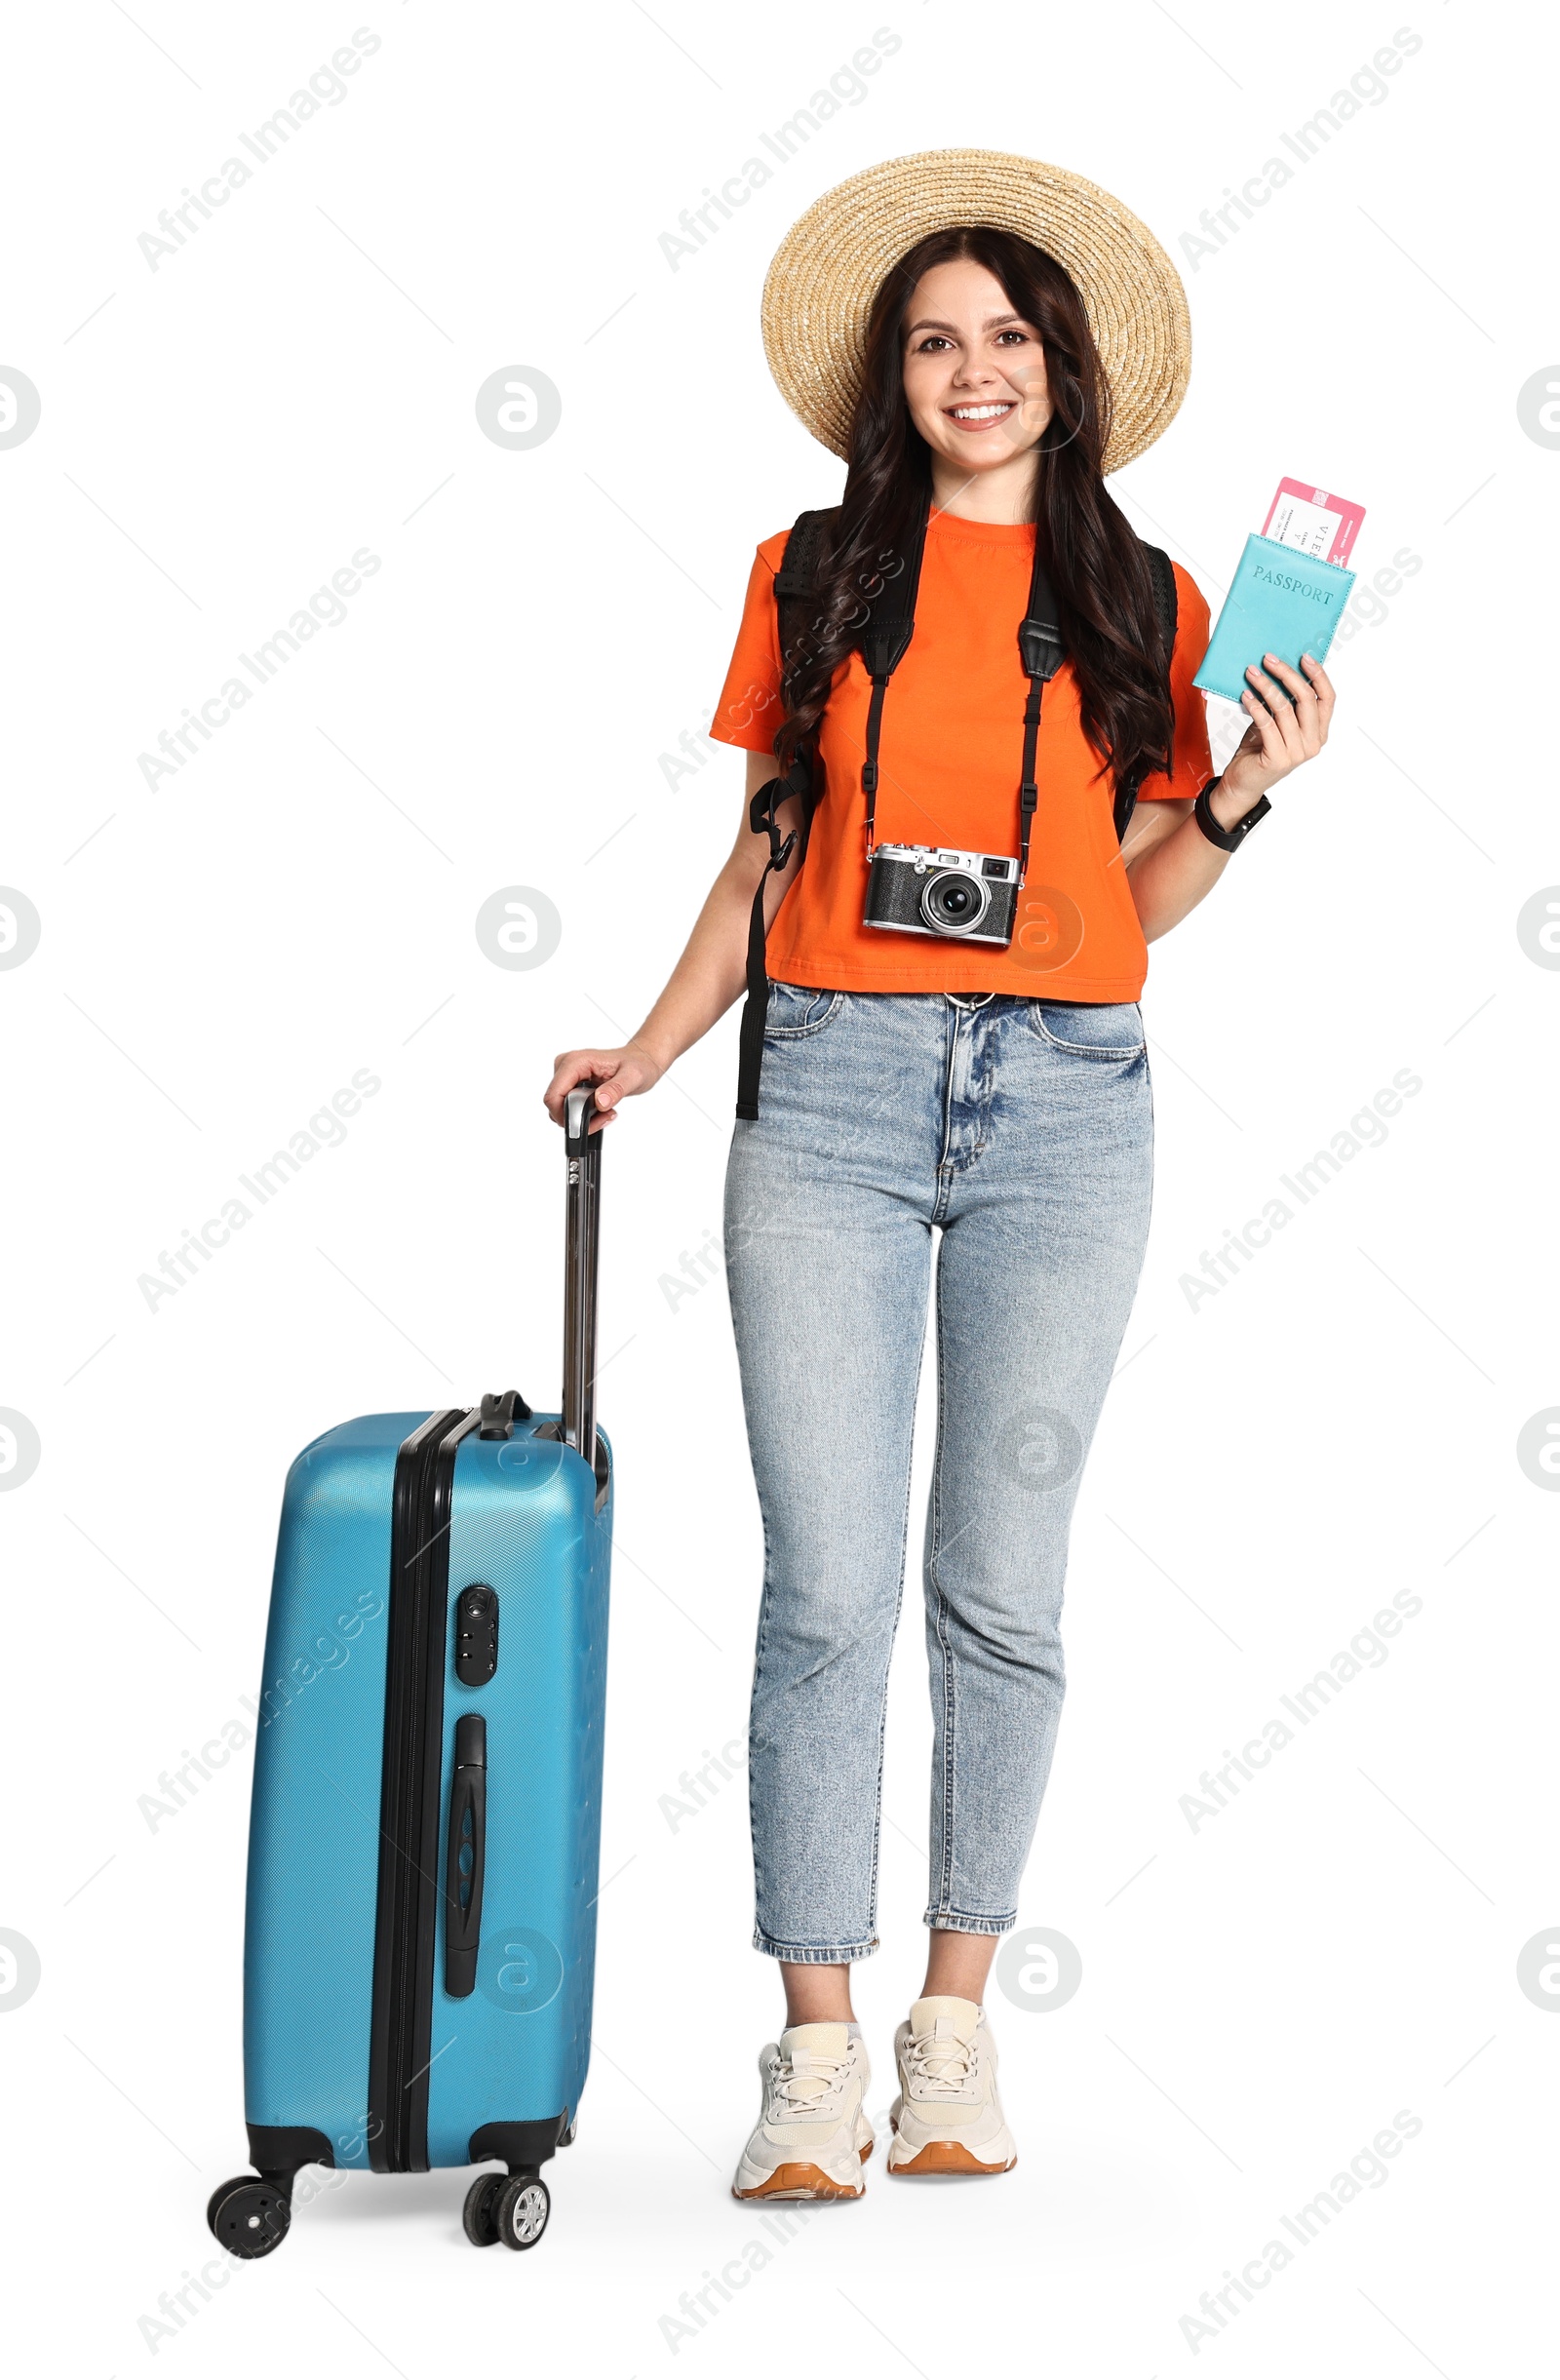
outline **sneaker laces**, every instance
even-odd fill
[[[973,2040],[967,2042],[955,2031],[948,2018],[941,2018],[930,2032],[911,2037],[906,2046],[906,2064],[917,2096],[946,2099],[965,2097],[976,2078],[980,2053]]]
[[[848,2073],[849,2055],[839,2057],[802,2050],[788,2056],[782,2052],[771,2069],[769,2087],[771,2121],[793,2121],[820,2115],[827,2101],[838,2092]]]

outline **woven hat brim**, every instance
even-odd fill
[[[922,238],[949,225],[987,223],[1011,231],[1046,252],[1068,271],[1081,294],[1112,394],[1112,425],[1104,469],[1116,471],[1142,453],[1167,427],[1183,400],[1190,371],[1190,326],[1184,288],[1174,263],[1147,226],[1112,195],[1068,170],[1003,152],[954,148],[914,154],[869,168],[822,195],[786,234],[766,276],[760,311],[765,357],[781,394],[809,431],[839,457],[847,457],[871,306],[891,267]]]

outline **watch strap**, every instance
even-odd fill
[[[1210,797],[1223,780],[1216,776],[1204,786],[1195,800],[1193,814],[1203,836],[1218,848],[1227,853],[1236,851],[1256,824],[1270,811],[1272,805],[1266,795],[1230,828],[1222,827],[1212,814]]]

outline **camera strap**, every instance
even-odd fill
[[[873,599],[870,619],[856,642],[873,685],[865,732],[865,755],[861,771],[861,784],[866,802],[866,850],[869,864],[874,853],[876,803],[878,781],[878,752],[882,709],[889,680],[902,659],[914,636],[916,605],[924,548],[927,514],[922,513],[909,545],[903,569],[894,578],[885,578],[879,593]]]
[[[1045,569],[1037,527],[1026,617],[1020,624],[1018,637],[1021,660],[1030,684],[1024,716],[1024,736],[1020,791],[1021,839],[1019,880],[1021,890],[1027,878],[1034,820],[1037,802],[1035,764],[1043,687],[1054,677],[1065,656],[1055,595]]]
[[[747,956],[747,996],[740,1031],[737,1116],[757,1120],[767,1004],[765,893],[768,876],[784,870],[798,843],[797,833],[781,836],[776,812],[787,798],[801,799],[801,848],[819,792],[813,751],[800,751],[789,772],[760,788],[750,803],[750,829],[768,836],[769,853],[751,907]],[[884,579],[857,644],[872,681],[861,781],[865,799],[868,862],[874,851],[881,716],[887,683],[912,641],[926,525],[923,515],[901,572]],[[1035,769],[1043,689],[1065,657],[1055,594],[1044,567],[1037,539],[1026,614],[1019,628],[1020,656],[1028,682],[1020,791],[1020,884],[1027,874],[1037,797]],[[815,593],[820,555],[839,513],[835,509],[801,513],[794,527],[775,584],[783,654],[810,631],[805,614]],[[1163,551],[1144,543],[1166,661],[1175,647],[1178,598],[1171,564]],[[1135,779],[1117,787],[1113,818],[1119,841],[1130,819],[1138,789]]]
[[[866,854],[870,865],[874,852],[881,717],[888,683],[912,641],[926,525],[923,517],[904,569],[897,580],[889,581],[874,603],[871,621],[858,640],[858,648],[872,681],[861,779],[866,805]],[[1020,795],[1020,885],[1027,875],[1034,818],[1037,803],[1035,764],[1043,689],[1065,659],[1057,602],[1045,567],[1037,534],[1027,607],[1018,632],[1021,660],[1030,684],[1025,712]]]

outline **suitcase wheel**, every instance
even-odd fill
[[[496,2243],[499,2236],[496,2218],[498,2200],[508,2178],[503,2172],[487,2172],[480,2174],[467,2193],[463,2208],[463,2228],[469,2241],[481,2247]]]
[[[550,2196],[546,2184],[537,2175],[521,2173],[511,2176],[503,2182],[496,2204],[495,2216],[497,2236],[511,2248],[521,2250],[535,2246],[545,2231],[550,2213]]]
[[[271,2253],[287,2236],[291,2219],[290,2198],[273,2183],[252,2173],[231,2178],[216,2189],[209,2202],[207,2217],[210,2230],[223,2247],[239,2258],[255,2259]]]

